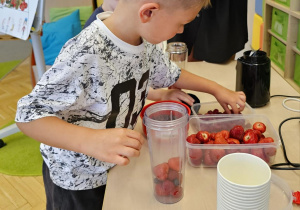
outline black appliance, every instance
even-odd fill
[[[267,56],[266,52],[258,50],[256,51],[250,51],[252,50],[244,52],[242,57],[238,58],[236,68],[236,91],[243,91],[246,96],[246,102],[252,107],[260,107],[265,105],[269,102],[270,98],[270,77],[271,71],[270,64],[270,60]]]

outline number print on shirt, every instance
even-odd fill
[[[106,128],[115,128],[116,126],[116,120],[119,113],[121,104],[120,103],[120,96],[122,93],[129,92],[129,101],[130,99],[128,112],[125,118],[125,123],[123,127],[126,128],[128,127],[130,119],[130,115],[132,118],[130,125],[133,127],[136,121],[136,119],[139,114],[140,113],[135,113],[132,115],[133,108],[134,108],[136,84],[137,83],[135,79],[132,79],[125,82],[116,85],[112,90],[111,98],[112,110],[106,125]],[[145,82],[147,83],[149,76],[149,71],[148,71],[143,74],[143,75],[139,83],[138,89],[142,88]],[[141,96],[143,101],[142,106],[143,108],[145,95],[146,93],[146,89],[142,92]]]

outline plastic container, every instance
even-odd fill
[[[285,40],[287,39],[288,21],[288,14],[276,8],[273,8],[272,15],[272,22],[271,29],[275,34],[279,36]]]
[[[157,103],[146,109],[144,116],[143,121],[147,129],[147,136],[149,148],[152,171],[154,196],[158,202],[169,204],[175,203],[181,200],[184,195],[184,182],[186,154],[185,141],[187,136],[189,117],[186,107],[178,103],[168,102],[163,102],[161,103]]]
[[[300,87],[300,55],[296,54],[295,61],[295,65],[294,76],[294,80],[296,84]]]
[[[274,1],[285,6],[290,7],[290,0],[276,0]]]
[[[273,61],[280,69],[284,71],[285,67],[285,63],[286,47],[284,44],[274,37],[272,35],[271,42],[270,57],[271,61]]]
[[[185,69],[185,67],[187,60],[188,52],[187,45],[183,42],[171,42],[167,44],[166,52],[169,56],[169,59],[175,63],[178,64],[176,65],[182,69]]]
[[[293,199],[292,190],[286,182],[281,178],[273,173],[272,174],[271,179],[270,196],[269,209],[291,210],[293,209]]]
[[[211,101],[213,102],[209,102],[197,103],[195,104],[191,107],[192,115],[203,115],[209,112],[209,111],[213,112],[216,109],[220,112],[223,113],[224,111],[223,107],[216,101]],[[245,107],[241,114],[254,114],[255,112],[248,103],[245,103]],[[230,114],[225,114],[224,112],[224,115],[228,115]],[[213,114],[215,113],[210,113]],[[217,114],[220,115],[219,113]]]
[[[265,123],[267,130],[263,133],[265,137],[271,137],[275,140],[273,143],[239,144],[192,144],[186,141],[187,151],[187,158],[190,165],[194,167],[216,167],[219,159],[225,155],[231,153],[240,152],[252,154],[256,154],[270,165],[274,162],[275,157],[277,149],[279,146],[279,137],[268,119],[265,115],[232,115],[226,116],[222,115],[200,115],[196,116],[194,115],[190,117],[189,127],[189,131],[188,135],[195,134],[199,131],[206,131],[210,133],[215,133],[224,130],[230,131],[235,125],[240,125],[245,129],[243,130],[251,129],[253,124],[256,122],[260,122]]]
[[[145,105],[147,106],[144,106],[140,114],[140,116],[143,122],[143,119],[146,109],[153,105],[160,103],[170,102],[173,103],[179,104],[185,107],[187,110],[188,115],[192,114],[191,113],[191,109],[185,104],[177,101],[157,101],[152,103]],[[144,134],[146,135],[144,136],[147,136],[147,132],[146,127],[144,124],[144,121],[142,124]]]

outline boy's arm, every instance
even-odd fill
[[[228,104],[236,114],[238,112],[243,110],[245,106],[246,97],[244,93],[240,91],[241,92],[236,92],[228,89],[220,85],[215,82],[202,77],[198,76],[187,71],[182,69],[181,74],[179,78],[174,85],[174,87],[179,88],[186,89],[203,92],[208,93],[213,95],[228,114],[230,111]]]
[[[147,99],[155,101],[161,101],[170,100],[177,101],[181,102],[181,101],[185,102],[191,106],[193,105],[194,99],[190,96],[184,92],[178,89],[156,89],[150,88],[148,92],[148,94]]]
[[[128,157],[132,157],[139,156],[141,147],[144,141],[144,139],[140,133],[132,130],[123,128],[107,129],[93,129],[79,126],[68,123],[56,117],[46,117],[29,122],[23,123],[18,122],[17,125],[23,133],[47,145],[52,146],[85,154],[100,160],[121,165],[127,165],[129,161]]]

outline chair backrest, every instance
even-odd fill
[[[95,6],[93,0],[45,0],[45,20],[46,22],[50,22],[49,13],[49,9],[52,8],[72,7],[81,6]]]

